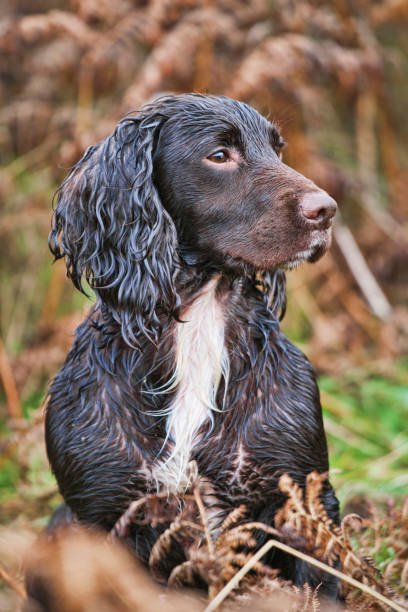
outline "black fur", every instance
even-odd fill
[[[79,521],[109,530],[131,501],[155,490],[150,468],[171,451],[171,439],[162,447],[166,436],[165,419],[151,414],[170,406],[175,393],[150,393],[172,377],[175,359],[174,332],[186,309],[209,280],[218,276],[217,294],[225,312],[227,346],[230,362],[230,378],[226,390],[222,381],[218,390],[218,405],[225,408],[214,414],[213,426],[203,432],[191,458],[196,460],[200,474],[212,484],[215,504],[223,516],[240,503],[247,504],[252,518],[273,524],[275,512],[284,499],[276,487],[280,473],[289,472],[302,487],[309,472],[328,470],[328,457],[317,384],[309,361],[280,331],[279,319],[285,311],[285,268],[297,264],[301,259],[316,260],[328,248],[335,203],[311,182],[281,162],[279,155],[283,142],[276,127],[247,105],[226,98],[190,94],[162,98],[120,122],[113,135],[87,151],[60,188],[49,245],[56,258],[65,257],[69,276],[80,290],[84,276],[97,295],[97,303],[77,331],[75,341],[64,366],[51,385],[46,415],[46,439],[49,458],[63,497]],[[276,552],[269,561],[297,584],[323,582],[321,592],[334,596],[336,582],[294,559]],[[136,553],[145,561],[157,534],[148,529],[133,534]],[[338,522],[338,503],[328,481],[322,498],[329,515]],[[302,206],[317,194],[326,201],[322,209],[305,217]],[[223,149],[228,160],[217,164],[212,154]],[[246,460],[237,468],[238,448],[244,449]]]

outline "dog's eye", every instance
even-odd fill
[[[230,158],[228,152],[222,149],[216,151],[206,158],[212,162],[219,163],[223,163],[227,162]]]

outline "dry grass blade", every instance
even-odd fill
[[[23,599],[27,598],[26,597],[26,592],[24,587],[17,579],[12,576],[7,572],[5,568],[0,565],[0,580],[4,581],[7,585]]]
[[[250,559],[247,563],[227,584],[210,603],[205,609],[205,612],[212,612],[217,609],[220,605],[245,576],[266,553],[274,547],[279,549],[307,562],[316,567],[361,590],[380,602],[397,612],[406,612],[406,609],[385,597],[370,587],[321,562],[314,558],[301,552],[290,546],[275,540],[268,540]]]
[[[203,502],[201,498],[200,492],[198,487],[195,487],[193,493],[200,515],[201,521],[203,525],[207,545],[210,557],[214,558],[215,550],[214,545],[209,527],[207,516]]]
[[[360,287],[369,304],[371,309],[375,315],[384,321],[388,320],[392,313],[392,308],[389,302],[376,280],[360,250],[349,228],[337,220],[334,234],[336,241],[342,252],[356,281]]]

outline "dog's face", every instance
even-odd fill
[[[181,245],[207,256],[217,262],[244,262],[259,269],[272,269],[278,267],[293,267],[304,261],[316,261],[328,248],[331,238],[331,226],[337,207],[335,201],[312,182],[283,163],[281,159],[281,150],[284,144],[277,128],[249,106],[226,98],[207,97],[203,99],[192,97],[168,118],[161,128],[155,156],[155,182],[163,204],[175,221]]]

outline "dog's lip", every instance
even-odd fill
[[[308,248],[297,252],[294,257],[283,264],[290,269],[298,266],[306,261],[312,263],[318,260],[324,253],[330,245],[331,234],[330,227],[329,229],[317,232],[319,235],[314,238]]]

